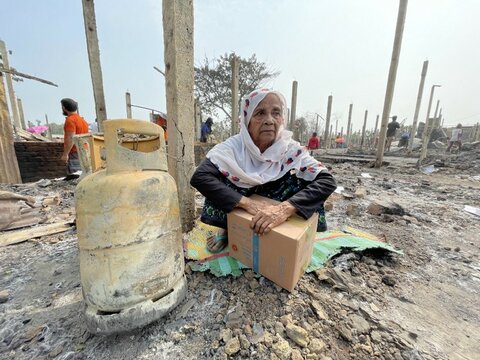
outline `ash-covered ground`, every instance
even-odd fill
[[[217,278],[207,273],[192,273],[187,264],[188,294],[184,302],[164,319],[131,333],[106,337],[89,335],[85,327],[79,272],[76,230],[34,239],[0,249],[0,302],[0,358],[9,359],[285,359],[478,359],[480,338],[480,266],[479,262],[480,218],[463,211],[465,205],[480,207],[480,184],[477,157],[447,156],[443,162],[436,162],[436,173],[424,174],[402,158],[394,159],[383,169],[371,169],[357,163],[332,164],[332,171],[345,191],[330,202],[332,209],[326,214],[330,228],[339,228],[346,225],[384,237],[387,242],[404,251],[404,256],[376,253],[347,253],[330,260],[326,267],[303,277],[292,294],[281,290],[268,280],[247,270],[241,277]],[[46,205],[42,210],[51,222],[67,218],[74,213],[74,182],[54,181],[45,187],[34,185],[0,185],[0,189],[33,196],[40,202],[47,197],[59,196],[60,204]],[[377,215],[368,214],[367,209],[373,201],[395,201],[403,211]],[[366,171],[372,178],[361,177]]]

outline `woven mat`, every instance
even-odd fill
[[[399,254],[403,254],[401,251],[394,248],[374,235],[349,227],[345,227],[341,230],[334,230],[317,233],[311,260],[310,264],[306,271],[311,272],[323,267],[326,262],[335,255],[348,251],[363,251],[369,249],[381,249]],[[193,230],[187,234],[184,243],[184,247],[185,257],[190,260],[194,260],[194,262],[190,262],[190,266],[193,271],[208,271],[217,276],[224,276],[231,275],[236,277],[242,275],[242,269],[249,268],[230,256],[228,247],[222,252],[217,254],[213,254],[208,251],[206,243],[208,238],[216,233],[218,228],[197,221]]]

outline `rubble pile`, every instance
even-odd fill
[[[329,200],[327,219],[330,229],[347,225],[377,235],[403,251],[404,255],[388,255],[382,252],[344,253],[328,262],[327,266],[304,276],[291,294],[250,270],[245,270],[241,277],[216,277],[207,273],[192,272],[188,264],[186,268],[189,291],[186,300],[164,319],[131,333],[105,337],[89,335],[84,324],[76,236],[73,230],[47,236],[2,248],[0,261],[0,358],[35,359],[92,359],[136,358],[143,359],[330,359],[431,359],[474,358],[478,353],[480,313],[478,306],[480,287],[478,233],[480,229],[480,218],[464,211],[464,205],[478,206],[480,202],[480,182],[467,170],[450,167],[427,175],[400,160],[378,170],[347,163],[334,165],[332,170],[341,188]],[[10,186],[1,185],[0,189],[31,197],[41,204],[48,223],[73,215],[74,182],[52,181],[34,184]]]

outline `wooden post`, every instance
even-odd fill
[[[26,129],[24,113],[23,109],[22,100],[19,98],[17,98],[17,102],[20,119],[22,129]]]
[[[131,98],[131,94],[128,92],[125,93],[126,103],[126,111],[127,117],[128,119],[132,119],[132,113]]]
[[[101,67],[99,46],[97,32],[95,12],[94,4],[94,0],[82,0],[84,21],[86,38],[90,69],[95,103],[96,116],[98,123],[98,131],[103,133],[103,121],[107,119],[107,113],[106,109],[103,85],[103,79]]]
[[[476,127],[476,131],[474,141],[477,142],[475,141],[480,141],[480,123],[477,122]]]
[[[296,117],[296,113],[297,93],[298,81],[293,81],[292,86],[292,98],[290,110],[290,117],[289,130],[292,131],[294,130],[294,126]]]
[[[337,136],[338,132],[338,119],[336,119],[335,126],[335,134],[334,132],[335,137]]]
[[[377,150],[375,166],[378,168],[382,166],[385,146],[385,141],[389,116],[395,87],[396,77],[400,54],[405,20],[407,8],[408,0],[400,0],[394,41],[388,78],[383,110],[382,115],[382,119]]]
[[[45,119],[46,125],[48,128],[47,132],[47,136],[51,141],[52,139],[52,135],[51,130],[49,124],[49,122],[47,114],[45,114]]]
[[[435,87],[439,87],[441,85],[433,85],[431,89],[430,97],[427,112],[426,118],[425,125],[423,132],[422,147],[420,156],[418,164],[421,165],[421,163],[425,158],[427,154],[427,149],[430,136],[429,125],[429,117],[431,109],[434,93]]]
[[[195,130],[192,124],[194,117],[194,100],[193,96],[194,78],[193,35],[194,31],[193,14],[193,0],[163,0],[163,19],[164,53],[166,76],[167,120],[168,132],[168,160],[169,172],[174,178],[177,184],[180,207],[180,212],[183,232],[187,232],[192,229],[195,217],[195,193],[189,182],[195,169],[194,154],[194,136]]]
[[[349,110],[347,128],[347,132],[346,147],[348,148],[350,144],[351,132],[352,127],[351,120],[352,116],[353,104],[350,104],[349,106]]]
[[[362,129],[361,146],[362,151],[364,148],[365,142],[365,138],[366,126],[368,114],[368,110],[365,110],[364,120]]]
[[[234,54],[231,62],[232,76],[231,88],[232,96],[232,112],[231,117],[232,121],[232,125],[231,130],[232,128],[231,136],[236,135],[239,131],[238,125],[239,107],[239,62],[238,57]]]
[[[413,122],[412,129],[409,141],[408,148],[408,152],[412,152],[413,144],[417,128],[418,117],[422,99],[425,80],[428,68],[428,63],[430,63],[426,60],[423,64],[418,92],[417,97]]]
[[[14,147],[13,130],[12,125],[10,121],[3,79],[3,73],[0,73],[0,183],[22,183],[15,151]]]
[[[22,129],[22,125],[21,123],[19,111],[13,86],[12,78],[12,74],[9,72],[5,72],[6,83],[7,85],[8,95],[10,102],[10,108],[12,115],[13,119],[13,123],[16,128]],[[3,69],[10,70],[9,62],[8,58],[8,54],[5,43],[4,41],[0,40],[0,54],[2,59]]]
[[[344,128],[342,125],[341,130],[341,134],[340,134],[343,139],[344,132]]]
[[[327,109],[326,120],[324,136],[324,143],[325,149],[328,149],[329,147],[330,141],[329,136],[330,124],[331,112],[333,97],[331,94],[328,98]]]

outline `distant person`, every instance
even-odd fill
[[[61,100],[62,111],[66,119],[64,125],[64,150],[61,159],[67,163],[67,178],[73,178],[75,177],[74,173],[81,170],[80,162],[77,150],[74,144],[73,139],[74,135],[88,133],[88,123],[77,113],[78,105],[73,99],[65,98]]]
[[[406,131],[403,131],[400,136],[400,140],[398,146],[401,147],[407,147],[410,137],[410,132]]]
[[[397,116],[392,116],[392,121],[388,124],[387,128],[387,132],[386,137],[387,135],[386,146],[386,150],[389,152],[391,148],[392,141],[394,140],[396,132],[397,129],[400,128],[400,124],[397,121]]]
[[[446,152],[450,152],[451,149],[454,144],[458,145],[458,150],[461,151],[462,143],[462,134],[463,130],[462,129],[462,125],[459,123],[456,127],[456,128],[452,130],[452,135],[449,141],[449,144],[446,150]]]
[[[338,133],[335,139],[336,148],[342,148],[344,147],[345,139],[340,133]]]
[[[97,117],[93,123],[89,125],[89,129],[90,131],[88,132],[94,133],[98,133],[99,131],[98,124],[98,120]]]
[[[316,132],[313,132],[308,142],[307,147],[308,150],[312,150],[319,149],[320,147],[320,140],[318,137]]]
[[[167,126],[165,125],[161,125],[162,128],[164,132],[164,139],[166,144],[168,144],[168,135]]]
[[[212,132],[213,119],[210,117],[209,117],[202,126],[201,129],[201,133],[200,142],[206,143],[208,139],[209,136]]]

